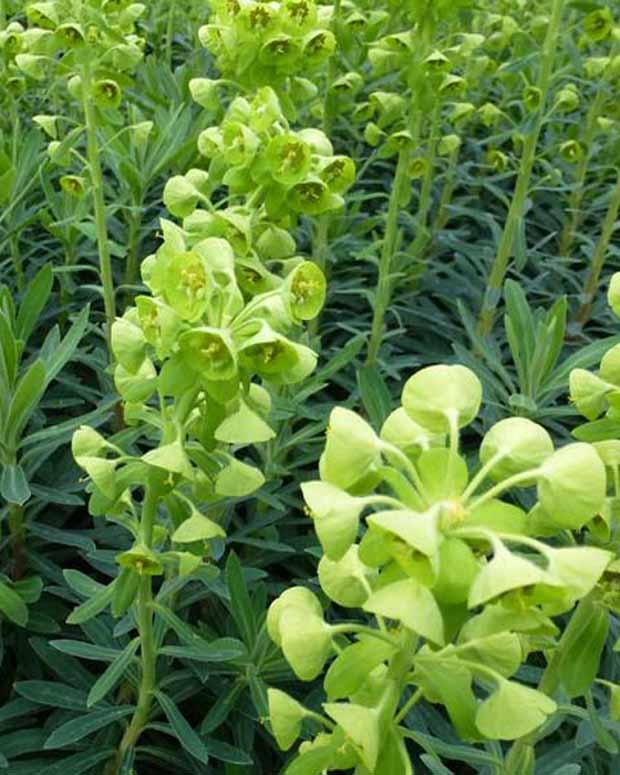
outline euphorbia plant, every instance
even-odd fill
[[[275,435],[268,422],[270,395],[266,386],[290,385],[302,380],[315,368],[316,354],[289,336],[320,311],[326,291],[323,276],[314,264],[300,259],[289,261],[281,278],[272,273],[268,291],[245,298],[236,278],[236,256],[229,242],[217,237],[193,237],[171,223],[163,221],[164,242],[155,255],[144,260],[141,273],[152,295],[141,295],[111,329],[115,364],[114,380],[124,404],[126,422],[135,428],[132,444],[117,443],[84,426],[73,438],[74,457],[91,479],[90,512],[95,516],[103,516],[127,529],[132,542],[117,556],[118,577],[99,594],[99,604],[87,603],[76,610],[69,621],[80,624],[109,605],[115,617],[132,610],[140,646],[141,680],[134,713],[121,741],[116,767],[124,766],[156,705],[169,717],[171,712],[158,687],[157,654],[166,630],[165,617],[154,626],[153,591],[159,579],[190,575],[216,554],[213,546],[224,539],[226,506],[230,498],[246,497],[262,485],[264,478],[244,452],[250,445],[267,441]],[[190,752],[205,762],[206,750],[201,745]]]
[[[143,5],[125,0],[99,0],[87,3],[74,3],[69,0],[53,0],[49,2],[30,2],[25,9],[30,26],[18,37],[19,50],[15,62],[25,75],[37,81],[43,81],[50,75],[64,80],[71,96],[79,102],[86,148],[86,159],[77,154],[86,168],[92,194],[94,232],[97,244],[108,341],[116,312],[115,293],[101,159],[100,125],[106,121],[105,113],[117,111],[122,101],[123,87],[129,83],[129,75],[142,58],[144,41],[136,32],[136,23],[144,9]],[[51,159],[70,166],[82,128],[78,127],[50,143]],[[46,120],[44,127],[54,135],[73,122],[72,117],[51,115],[38,117]],[[85,194],[85,181],[80,175],[64,177],[64,190],[77,195]]]
[[[606,507],[607,479],[605,464],[593,446],[579,442],[556,449],[546,429],[523,417],[497,422],[482,439],[473,471],[460,453],[460,432],[476,420],[483,395],[475,374],[462,366],[432,366],[419,371],[405,383],[401,407],[389,416],[378,435],[360,415],[341,407],[333,410],[319,467],[321,479],[301,485],[323,552],[317,571],[323,595],[353,615],[339,621],[325,618],[321,599],[307,587],[288,588],[271,606],[266,626],[298,677],[307,682],[323,675],[325,699],[320,709],[304,705],[277,689],[270,692],[271,727],[282,748],[288,751],[305,729],[304,740],[286,772],[292,775],[354,770],[356,774],[413,773],[408,741],[424,744],[411,726],[410,709],[422,700],[443,706],[457,734],[464,742],[507,741],[542,732],[543,726],[562,712],[554,698],[526,683],[516,674],[531,653],[542,652],[570,697],[587,690],[595,677],[588,668],[576,677],[571,665],[556,666],[559,629],[556,618],[571,611],[579,600],[599,600],[609,583],[603,576],[615,554],[599,547],[576,545],[571,532],[584,530]],[[521,743],[505,762],[509,772],[531,772],[531,768],[513,769]],[[499,767],[501,748],[494,748]],[[553,694],[558,684],[547,681]]]

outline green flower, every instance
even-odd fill
[[[610,36],[613,29],[614,21],[611,12],[608,8],[603,8],[592,12],[585,17],[583,25],[584,27],[584,34],[587,39],[592,42],[599,42],[605,40]]]
[[[207,327],[199,327],[180,335],[178,342],[181,354],[188,367],[197,372],[207,380],[220,381],[229,381],[237,375],[237,358],[234,346],[227,332],[219,329]]]
[[[320,268],[314,262],[303,261],[286,277],[285,287],[289,295],[291,310],[294,318],[301,321],[311,320],[317,317],[324,305],[327,285],[325,277]]]
[[[341,197],[332,192],[327,184],[317,177],[310,177],[294,185],[290,192],[290,202],[292,209],[296,212],[308,215],[319,215],[339,208],[343,205],[343,201]]]
[[[213,291],[214,280],[211,272],[203,257],[196,251],[176,253],[164,260],[160,269],[156,270],[157,275],[161,274],[161,284],[165,300],[179,316],[187,320],[193,321],[201,318],[207,310]]]
[[[93,86],[93,98],[96,104],[102,108],[112,108],[114,109],[119,107],[122,99],[122,92],[120,87],[115,80],[108,79],[104,79],[95,82]]]
[[[319,166],[318,174],[322,181],[327,184],[330,190],[337,194],[344,194],[355,182],[356,171],[355,164],[352,159],[346,156],[335,156],[333,157],[324,159]]]
[[[287,133],[274,137],[270,142],[266,151],[266,161],[272,176],[277,182],[290,187],[303,179],[309,171],[312,159],[312,154],[310,146],[293,133]]]

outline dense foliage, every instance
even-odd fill
[[[0,0],[0,770],[12,775],[143,775],[150,774],[365,775],[612,775],[620,754],[620,256],[616,234],[620,215],[620,14],[613,0],[218,0],[139,3],[128,0]]]

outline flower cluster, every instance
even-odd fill
[[[102,107],[119,107],[122,93],[120,83],[143,57],[144,41],[136,31],[136,23],[145,10],[144,5],[126,0],[101,0],[77,5],[69,0],[53,0],[49,2],[29,3],[26,9],[28,28],[13,31],[12,44],[16,51],[15,62],[24,74],[37,80],[43,80],[51,70],[71,79],[70,87],[74,93],[80,90],[83,68],[87,65],[93,80],[87,85],[95,102]]]
[[[334,52],[337,40],[330,28],[332,6],[319,5],[313,0],[283,0],[279,2],[259,2],[255,0],[212,0],[212,15],[209,23],[200,29],[199,36],[202,43],[216,58],[216,65],[224,78],[233,80],[247,91],[268,84],[295,101],[296,96],[303,97],[309,89],[316,95],[316,88],[305,76],[319,70]]]
[[[208,176],[202,178],[203,188],[197,186],[189,199],[182,197],[179,186],[188,188],[177,179],[169,185],[167,201],[174,214],[190,218],[195,222],[204,219],[192,210],[201,202],[209,205],[209,195],[225,185],[231,198],[240,198],[253,211],[261,211],[272,222],[290,225],[299,214],[317,215],[342,208],[344,204],[342,195],[355,181],[355,164],[349,157],[334,154],[331,142],[321,130],[311,128],[294,131],[289,127],[277,95],[271,87],[262,87],[252,98],[238,97],[232,101],[221,124],[202,131],[198,144],[201,154],[209,160]],[[194,94],[200,102],[202,79],[192,82]]]
[[[314,712],[280,691],[270,691],[271,724],[281,746],[288,750],[299,736],[304,718],[322,724],[325,730],[299,747],[298,762],[320,761],[326,770],[358,768],[367,773],[412,772],[405,742],[409,730],[400,725],[411,705],[421,697],[444,706],[461,740],[512,740],[538,729],[558,708],[547,695],[520,682],[514,675],[530,652],[552,649],[558,630],[552,618],[571,610],[576,602],[595,591],[614,556],[603,548],[545,543],[540,538],[586,527],[607,507],[607,466],[592,445],[576,442],[556,450],[545,428],[525,418],[502,419],[487,432],[479,449],[479,465],[472,475],[459,451],[460,430],[476,419],[483,394],[474,372],[460,366],[433,366],[416,373],[404,386],[401,407],[388,417],[379,435],[356,413],[339,407],[332,412],[320,469],[321,479],[301,485],[323,552],[317,575],[323,593],[340,607],[360,610],[375,617],[375,627],[346,620],[336,624],[326,621],[320,599],[307,587],[288,588],[270,607],[267,628],[299,679],[315,680],[334,655],[324,679],[324,715]],[[503,496],[519,492],[518,503],[531,502],[529,511]]]
[[[194,544],[196,565],[202,560],[206,540],[225,535],[221,527],[200,511],[197,504],[215,504],[226,496],[246,497],[264,482],[257,468],[235,458],[228,450],[270,440],[276,435],[268,423],[271,400],[266,385],[289,385],[303,380],[316,366],[316,353],[288,337],[293,330],[319,313],[325,294],[325,279],[316,265],[298,258],[288,261],[280,279],[273,275],[273,288],[247,301],[237,281],[234,250],[226,240],[212,237],[188,243],[183,231],[170,222],[162,222],[164,241],[157,252],[142,263],[143,278],[152,295],[141,295],[112,328],[112,347],[116,362],[113,380],[124,403],[125,421],[139,429],[141,437],[159,437],[159,444],[142,455],[129,454],[86,427],[75,434],[73,445],[74,457],[92,480],[91,513],[119,519],[139,539],[130,490],[147,485],[149,477],[159,477],[158,488],[164,492],[174,529],[170,534],[175,544]],[[186,552],[160,553],[139,543],[120,559],[121,565],[141,563],[151,574],[162,572],[166,561],[182,562],[181,570],[187,572],[190,558]],[[162,532],[157,543],[165,543],[166,533]]]

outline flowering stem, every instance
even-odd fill
[[[118,750],[116,772],[118,773],[128,751],[135,746],[147,722],[153,700],[153,693],[156,686],[156,669],[157,651],[153,627],[153,614],[151,606],[153,600],[152,577],[147,574],[141,576],[136,603],[136,619],[140,640],[141,680],[136,708],[132,719],[123,736]],[[157,512],[158,500],[157,490],[152,486],[147,486],[142,511],[140,529],[142,542],[148,549],[152,547],[154,527]]]
[[[92,77],[89,67],[84,67],[82,75],[82,99],[87,141],[87,155],[90,172],[93,198],[95,225],[98,249],[100,276],[102,285],[106,323],[106,336],[111,358],[111,329],[116,316],[114,283],[106,220],[106,209],[104,197],[103,178],[100,160],[97,133],[97,124],[94,106],[91,95],[92,87]]]
[[[574,188],[569,199],[569,210],[570,216],[565,223],[561,235],[559,249],[560,256],[569,257],[575,237],[583,219],[583,213],[581,207],[585,192],[585,185],[590,161],[592,154],[592,145],[597,126],[597,120],[603,108],[605,97],[604,89],[599,89],[588,111],[583,139],[585,151],[578,163],[575,177]]]
[[[425,271],[428,255],[427,251],[432,235],[428,228],[428,222],[432,201],[433,181],[434,183],[438,140],[437,133],[440,117],[441,101],[437,98],[432,112],[430,122],[428,143],[425,156],[428,164],[422,183],[419,204],[416,219],[416,227],[417,233],[411,249],[414,258],[413,279],[414,284],[418,283]]]
[[[530,182],[536,157],[536,152],[545,117],[545,111],[559,35],[563,4],[563,0],[553,0],[552,8],[546,37],[542,53],[538,85],[541,95],[540,105],[524,140],[523,153],[514,193],[492,267],[488,278],[482,307],[478,321],[478,333],[483,336],[489,335],[492,329],[504,281],[512,254],[518,228],[524,216]]]
[[[620,171],[619,171],[602,227],[602,231],[593,253],[582,296],[582,301],[576,316],[576,323],[581,328],[586,324],[590,316],[595,296],[599,286],[600,276],[605,263],[610,242],[613,236],[620,211]]]
[[[398,220],[403,192],[408,179],[409,149],[402,149],[399,155],[397,167],[389,202],[385,234],[379,264],[378,284],[376,289],[371,333],[367,356],[367,366],[375,365],[382,341],[384,332],[384,320],[391,298],[393,260],[398,242]]]

